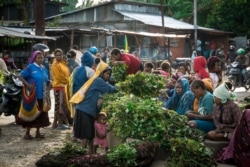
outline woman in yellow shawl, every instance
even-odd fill
[[[65,60],[63,58],[63,52],[61,49],[57,49],[54,51],[55,59],[52,64],[51,69],[52,74],[53,78],[53,85],[55,100],[54,121],[52,127],[53,128],[57,128],[61,130],[68,129],[69,129],[69,125],[68,118],[70,114],[68,102],[68,94],[69,82],[70,72]]]
[[[77,138],[82,139],[82,146],[83,148],[87,148],[87,144],[88,144],[89,152],[91,155],[93,152],[93,139],[95,136],[94,122],[97,115],[100,111],[102,106],[102,96],[107,93],[112,93],[117,92],[117,91],[116,87],[111,85],[107,82],[109,79],[111,75],[111,68],[105,63],[101,61],[97,66],[95,75],[90,78],[73,96],[70,100],[70,102],[76,104],[75,108],[76,108],[75,118],[74,123],[74,136]]]

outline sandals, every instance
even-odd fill
[[[35,137],[35,138],[40,139],[46,138],[45,137],[45,135],[43,134],[37,133]],[[25,135],[23,138],[26,140],[32,140],[34,137],[30,135]]]
[[[33,138],[33,136],[29,135],[25,135],[23,138],[26,140],[32,140]]]
[[[36,138],[41,139],[45,138],[45,135],[43,134],[37,133],[36,136]]]

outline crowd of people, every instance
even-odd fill
[[[166,88],[159,93],[159,99],[163,101],[163,107],[169,110],[173,110],[180,115],[185,115],[188,120],[187,124],[192,128],[196,128],[204,132],[206,139],[217,141],[227,141],[231,144],[226,148],[224,150],[218,161],[223,163],[226,162],[232,162],[238,165],[241,165],[249,162],[250,156],[250,141],[248,140],[250,136],[249,121],[249,110],[245,109],[241,110],[238,103],[234,100],[236,95],[232,92],[232,84],[223,77],[225,76],[223,73],[225,64],[225,60],[234,61],[239,61],[242,65],[242,76],[245,80],[245,75],[244,70],[249,64],[248,57],[245,50],[240,48],[233,53],[235,54],[227,55],[231,57],[226,60],[223,50],[223,45],[220,44],[215,54],[207,57],[203,55],[198,55],[193,58],[192,65],[192,71],[188,71],[188,69],[184,63],[180,63],[176,71],[172,73],[170,63],[168,64],[168,68],[164,70],[164,74],[159,72],[162,68],[155,69],[152,62],[144,62],[144,73],[150,73],[157,74],[167,78],[167,83]],[[242,140],[239,136],[244,136]],[[244,148],[240,147],[244,145]]]
[[[223,68],[225,61],[222,51],[224,45],[220,45],[217,55],[212,55],[207,58],[201,55],[194,56],[191,72],[185,63],[180,63],[176,71],[172,71],[171,63],[166,60],[161,63],[159,68],[155,67],[153,62],[146,62],[142,63],[137,57],[131,54],[123,52],[117,48],[113,48],[111,52],[106,46],[102,54],[98,52],[98,48],[94,46],[82,53],[78,50],[78,46],[74,45],[68,52],[64,53],[62,49],[58,48],[54,50],[54,58],[51,64],[47,61],[46,54],[49,48],[46,46],[33,48],[33,52],[29,58],[28,64],[21,72],[19,77],[22,81],[25,89],[20,112],[17,117],[17,123],[27,129],[23,139],[30,140],[34,138],[30,133],[31,128],[37,128],[35,137],[41,139],[46,136],[40,132],[40,129],[51,124],[49,120],[48,113],[44,108],[45,96],[48,98],[44,92],[48,89],[52,89],[55,97],[54,118],[52,125],[52,129],[64,130],[72,128],[73,132],[72,141],[76,141],[81,140],[81,146],[89,151],[90,154],[96,153],[97,147],[102,146],[106,151],[108,150],[107,135],[107,129],[108,125],[106,113],[102,111],[103,95],[117,92],[118,88],[108,82],[112,74],[112,69],[109,65],[110,62],[114,66],[120,64],[127,64],[127,74],[135,74],[139,72],[151,73],[155,75],[160,75],[167,79],[166,85],[165,89],[159,92],[159,100],[163,101],[163,106],[167,109],[176,111],[178,114],[187,116],[188,120],[187,124],[192,128],[197,128],[205,133],[207,139],[221,141],[230,141],[230,145],[236,149],[239,134],[250,139],[249,110],[243,112],[233,98],[233,94],[230,90],[232,85],[223,79]],[[229,59],[239,60],[246,64],[246,60],[241,57],[246,53],[240,49],[233,54],[229,55]],[[237,156],[242,156],[240,161],[244,161],[246,150],[249,156],[250,149],[245,149],[241,151],[237,147]],[[236,153],[232,153],[230,158],[235,158]],[[247,130],[248,134],[240,134]],[[239,163],[239,157],[234,163]],[[30,101],[32,101],[32,107],[31,109]]]

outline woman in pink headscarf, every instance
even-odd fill
[[[21,72],[19,76],[20,79],[23,83],[25,85],[22,96],[22,102],[21,106],[22,106],[16,119],[16,123],[23,126],[23,128],[26,128],[26,133],[24,137],[25,140],[30,140],[34,138],[30,133],[31,128],[36,128],[36,133],[35,138],[41,139],[45,137],[44,134],[40,134],[40,128],[46,127],[50,125],[49,117],[48,116],[48,112],[44,112],[43,105],[45,96],[44,91],[45,93],[45,85],[50,89],[51,85],[47,75],[48,73],[46,68],[42,65],[43,59],[43,54],[39,51],[34,51],[29,59],[29,64]],[[28,89],[30,93],[27,96],[26,89]]]
[[[196,57],[195,57],[193,61],[193,68],[195,72],[195,75],[196,79],[201,79],[210,78],[207,68],[207,62],[205,58],[206,57],[200,56]]]

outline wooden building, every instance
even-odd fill
[[[125,1],[115,0],[108,2],[91,7],[64,13],[58,14],[58,4],[54,5],[55,13],[52,12],[53,6],[48,7],[48,3],[45,3],[45,21],[47,26],[45,30],[46,36],[56,38],[56,41],[48,40],[47,43],[52,51],[56,48],[62,48],[66,53],[74,44],[78,45],[81,50],[87,50],[92,46],[98,47],[101,53],[106,46],[111,49],[117,47],[124,50],[124,39],[126,36],[129,48],[129,52],[138,51],[140,59],[166,59],[166,50],[170,49],[174,58],[179,57],[191,57],[192,45],[194,37],[194,25],[166,16],[162,16],[160,4],[151,4],[133,1],[123,0]],[[203,43],[208,42],[220,43],[224,44],[226,51],[229,43],[228,40],[230,33],[208,28],[198,26],[198,37]],[[35,23],[33,19],[29,22],[31,26],[30,30],[20,27],[20,29],[25,29],[26,32],[32,31]],[[50,27],[47,25],[58,25],[55,27]],[[7,9],[2,10],[6,13]]]
[[[151,4],[125,0],[123,1],[113,1],[104,3],[96,6],[61,14],[46,18],[45,21],[48,23],[56,20],[60,22],[60,27],[66,27],[66,29],[57,28],[53,30],[52,28],[46,29],[46,35],[51,36],[59,36],[56,43],[57,47],[69,49],[73,44],[77,44],[82,50],[86,50],[92,46],[98,47],[100,52],[102,52],[103,48],[107,46],[111,48],[117,47],[123,49],[124,49],[124,36],[126,35],[130,50],[128,52],[139,51],[141,58],[151,58],[166,48],[165,42],[167,42],[173,54],[173,57],[191,57],[194,29],[194,25],[180,21],[164,15],[164,29],[163,27],[161,11],[159,4]],[[212,41],[216,43],[223,43],[227,50],[228,42],[228,38],[230,33],[208,28],[198,26],[198,37],[203,43]],[[160,58],[163,56],[159,55],[157,56]]]

